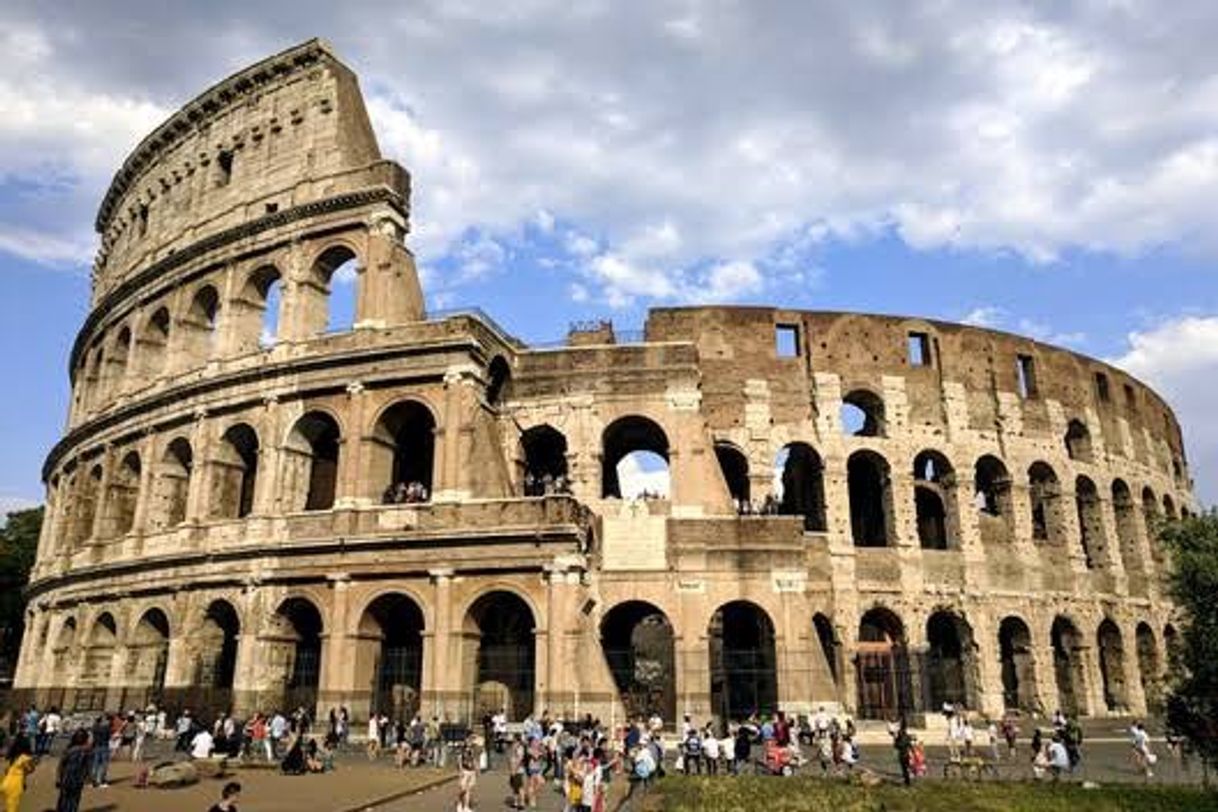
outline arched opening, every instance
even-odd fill
[[[883,399],[875,393],[865,389],[858,389],[850,392],[843,397],[840,415],[841,425],[844,435],[866,437],[873,436],[885,436],[886,432],[885,411]]]
[[[302,706],[311,716],[315,716],[322,655],[322,641],[323,625],[320,612],[312,602],[302,597],[294,597],[286,600],[280,605],[273,620],[275,628],[272,638],[279,651],[272,661],[283,663],[282,673],[284,693],[284,701],[280,707],[294,709]]]
[[[113,346],[107,359],[107,369],[105,373],[106,383],[105,388],[109,393],[114,394],[120,393],[125,385],[132,344],[132,334],[129,327],[123,326],[118,332]]]
[[[380,495],[384,504],[429,502],[432,494],[436,422],[430,410],[419,401],[405,400],[394,404],[384,411],[377,422],[373,437],[373,469],[383,489]]]
[[[948,704],[971,708],[976,707],[975,698],[976,677],[973,633],[971,627],[963,617],[949,611],[937,611],[929,617],[926,628],[928,648],[925,660],[925,688],[927,700],[927,710],[937,710]]]
[[[908,654],[903,625],[898,617],[888,609],[876,607],[865,613],[860,621],[857,648],[856,673],[858,684],[858,712],[860,718],[889,720],[895,716],[902,716],[914,710],[912,685]]]
[[[1097,632],[1100,672],[1103,685],[1104,701],[1109,712],[1123,712],[1128,710],[1128,698],[1126,686],[1123,641],[1119,627],[1110,619],[1106,618],[1101,623]]]
[[[778,691],[774,626],[768,614],[757,605],[747,601],[734,601],[721,606],[712,616],[708,629],[709,642],[711,710],[723,721],[744,719],[754,714],[761,716],[772,715],[777,711]]]
[[[157,498],[153,524],[159,529],[173,528],[183,523],[187,516],[188,499],[193,468],[193,452],[189,442],[184,438],[179,437],[169,443],[162,458],[157,479]]]
[[[553,493],[570,493],[570,485],[568,477],[567,441],[564,435],[549,425],[539,425],[526,430],[520,437],[524,458],[523,492],[525,496],[541,496]]]
[[[234,682],[240,627],[239,617],[232,604],[224,600],[215,600],[208,605],[196,639],[198,653],[193,683],[211,697],[203,704],[214,707],[224,706],[228,703],[222,699],[232,688]]]
[[[93,537],[103,474],[101,464],[93,464],[88,471],[75,474],[73,478],[77,483],[73,518],[70,524],[72,531],[69,549],[74,551]]]
[[[1162,709],[1162,683],[1161,679],[1162,669],[1154,632],[1147,622],[1140,622],[1136,629],[1136,651],[1141,685],[1148,709],[1152,713],[1160,713]]]
[[[92,349],[90,360],[86,362],[86,374],[84,383],[86,392],[86,403],[89,409],[94,410],[98,409],[105,404],[107,397],[104,374],[105,366],[105,352],[99,341]]]
[[[133,529],[139,492],[142,467],[138,452],[131,451],[124,455],[111,477],[108,498],[110,516],[108,536],[120,537],[126,535]]]
[[[510,394],[511,376],[510,366],[502,356],[496,356],[488,367],[488,383],[486,393],[486,402],[493,407],[499,407]]]
[[[1101,503],[1097,489],[1093,481],[1083,475],[1076,478],[1075,499],[1080,535],[1080,539],[1088,570],[1109,566]]]
[[[1068,424],[1065,440],[1066,450],[1070,459],[1078,461],[1089,462],[1093,461],[1092,445],[1089,430],[1084,422],[1073,418]]]
[[[246,423],[238,423],[227,429],[222,437],[212,470],[213,484],[211,499],[211,511],[213,516],[219,518],[244,518],[253,511],[259,461],[259,442],[255,430]]]
[[[863,450],[850,455],[847,467],[847,479],[851,518],[852,535],[855,546],[864,547],[879,547],[888,546],[892,538],[890,522],[892,515],[890,472],[888,462],[875,451]]]
[[[1122,479],[1117,479],[1112,482],[1111,493],[1119,551],[1125,570],[1131,576],[1130,589],[1136,594],[1145,595],[1146,583],[1141,577],[1145,570],[1139,549],[1136,510],[1129,486]],[[1134,577],[1140,579],[1135,583]]]
[[[53,663],[52,686],[56,688],[63,688],[67,685],[70,669],[76,664],[78,655],[76,650],[77,624],[75,618],[69,617],[63,623],[54,641],[52,652]]]
[[[409,719],[419,710],[422,681],[424,618],[422,611],[415,601],[402,593],[389,593],[376,598],[365,610],[360,621],[358,667],[370,684],[372,700],[370,712],[387,714],[392,719]]]
[[[146,611],[137,623],[128,647],[129,658],[126,664],[131,684],[141,696],[134,697],[129,693],[126,698],[130,707],[145,707],[150,703],[160,704],[164,688],[169,649],[170,629],[168,619],[162,610],[153,608]]]
[[[1159,539],[1162,521],[1158,503],[1155,493],[1148,485],[1142,491],[1142,507],[1143,517],[1152,559],[1157,564],[1161,564],[1163,560],[1163,549]]]
[[[1163,497],[1163,515],[1166,521],[1175,521],[1178,517],[1176,510],[1175,504],[1170,495],[1165,494]]]
[[[472,719],[480,718],[486,713],[504,712],[510,721],[521,721],[534,711],[535,663],[535,619],[529,605],[515,593],[499,590],[482,595],[468,610],[465,621],[465,636],[470,649],[468,662],[472,662]]]
[[[344,245],[335,245],[325,250],[315,261],[311,278],[312,285],[306,288],[302,300],[309,334],[344,331],[352,329],[358,318],[357,308],[358,290],[361,276],[356,254]]]
[[[1053,653],[1055,681],[1057,689],[1059,709],[1065,714],[1073,716],[1084,712],[1086,708],[1082,700],[1086,695],[1083,653],[1084,646],[1082,638],[1073,622],[1063,616],[1056,616],[1051,628],[1051,645]]]
[[[167,308],[161,306],[152,313],[140,334],[138,355],[143,373],[149,378],[154,378],[162,374],[166,368],[171,319]]]
[[[996,456],[986,454],[978,459],[974,468],[974,505],[978,512],[978,521],[982,544],[1007,544],[1014,539],[1014,515],[1010,474],[1005,465]]]
[[[827,675],[835,688],[840,687],[839,658],[839,644],[831,622],[826,616],[820,613],[816,613],[813,618],[813,626],[819,646],[818,650],[819,658],[814,655],[813,671]]]
[[[726,486],[736,511],[742,514],[751,512],[751,491],[748,473],[748,461],[743,452],[732,444],[724,442],[716,442],[714,448],[717,461]]]
[[[238,352],[250,352],[271,347],[278,341],[283,282],[279,271],[274,265],[262,265],[250,273],[242,290],[240,298],[234,303],[231,313],[239,322],[233,330]]]
[[[1001,621],[999,628],[999,642],[1004,705],[1008,709],[1031,713],[1039,711],[1035,666],[1031,633],[1026,623],[1020,617],[1008,616]]]
[[[926,450],[917,455],[913,464],[915,506],[918,536],[922,548],[940,550],[959,549],[959,524],[956,494],[956,480],[954,470],[945,456],[936,451]]]
[[[1061,488],[1056,474],[1050,466],[1043,462],[1037,461],[1029,469],[1029,494],[1032,524],[1032,536],[1034,540],[1059,544],[1063,541],[1060,507]]]
[[[669,463],[669,446],[666,434],[660,426],[648,418],[639,416],[628,416],[616,420],[605,429],[602,439],[602,497],[607,498],[668,498],[670,486]]]
[[[1169,623],[1164,626],[1163,635],[1164,645],[1167,656],[1167,661],[1168,669],[1172,671],[1178,670],[1183,652],[1179,635],[1174,625]]]
[[[603,618],[600,625],[601,645],[626,713],[626,718],[650,717],[655,714],[666,720],[673,720],[676,716],[675,649],[673,628],[663,611],[651,604],[641,601],[627,601],[612,608]]]
[[[289,434],[283,450],[284,463],[282,486],[288,511],[328,510],[333,506],[336,494],[341,435],[337,422],[327,412],[308,412],[297,421]]]
[[[216,348],[217,329],[220,305],[220,299],[216,288],[210,285],[205,285],[197,290],[184,317],[180,322],[180,328],[183,333],[179,351],[187,360],[186,367],[204,363],[212,356]]]
[[[77,710],[104,710],[106,693],[113,674],[114,660],[117,649],[117,625],[112,615],[108,612],[103,612],[94,623],[86,643],[80,674],[80,689],[77,696]]]
[[[811,446],[801,442],[785,445],[776,456],[774,490],[778,505],[778,512],[783,515],[804,516],[805,531],[822,532],[826,529],[826,519],[824,489],[824,468],[821,458]]]

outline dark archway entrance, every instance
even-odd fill
[[[624,488],[621,480],[622,468],[631,466],[653,474],[653,478],[662,482],[663,497],[668,497],[668,486],[669,445],[665,432],[657,423],[643,416],[628,416],[616,420],[605,430],[602,440],[602,496],[606,498],[633,498],[641,495],[636,487],[634,494],[630,488]],[[651,493],[652,489],[644,486],[643,491]]]
[[[774,624],[764,610],[748,601],[734,601],[719,608],[712,617],[708,629],[709,640],[711,707],[722,720],[743,719],[754,713],[761,715],[777,712],[778,695]]]
[[[999,629],[999,639],[1004,706],[1009,709],[1031,712],[1039,710],[1037,696],[1034,659],[1032,651],[1032,636],[1026,623],[1018,617],[1008,616],[1001,621]]]
[[[392,719],[409,719],[419,708],[422,674],[424,617],[416,602],[402,593],[392,593],[379,596],[365,610],[360,623],[361,640],[374,641],[372,668],[365,671],[371,683],[372,700],[370,710],[388,715]]]
[[[1120,629],[1112,620],[1106,618],[1101,623],[1097,631],[1097,639],[1100,669],[1103,686],[1105,704],[1109,712],[1122,712],[1128,709],[1128,697],[1126,688],[1124,647]]]
[[[1082,638],[1073,622],[1063,616],[1057,616],[1054,621],[1051,630],[1051,645],[1053,652],[1055,677],[1058,695],[1059,709],[1069,715],[1077,715],[1085,710],[1081,700],[1085,695],[1085,682],[1083,677]]]
[[[605,615],[600,626],[602,647],[628,718],[657,714],[664,720],[673,721],[676,715],[675,650],[673,629],[666,615],[654,605],[640,601],[629,601],[616,606]]]
[[[902,623],[894,613],[884,608],[876,608],[867,612],[860,621],[856,665],[858,688],[858,712],[861,719],[886,719],[907,714],[914,710],[912,685],[907,647]]]
[[[926,711],[935,711],[948,704],[970,708],[975,707],[973,692],[975,684],[974,674],[973,637],[971,628],[964,618],[950,612],[940,611],[930,615],[926,628],[928,647],[924,664],[925,686],[927,702]]]
[[[781,471],[777,492],[780,514],[803,516],[805,529],[809,531],[825,531],[826,525],[823,475],[823,462],[813,447],[797,441],[786,446],[778,453],[774,466]]]
[[[735,446],[728,443],[718,442],[714,447],[718,464],[734,506],[739,513],[746,513],[750,511],[751,491],[748,470],[748,462],[743,452]]]
[[[315,717],[321,663],[323,622],[317,606],[305,598],[295,597],[282,602],[277,612],[277,618],[288,640],[289,652],[284,673],[284,707],[290,709],[302,707]]]
[[[482,596],[468,610],[465,625],[467,638],[476,649],[473,653],[473,718],[480,718],[486,712],[505,711],[510,721],[521,721],[534,711],[535,661],[534,616],[526,602],[515,594],[505,591],[494,591]]]
[[[568,444],[565,436],[549,424],[531,427],[521,435],[521,444],[524,456],[524,467],[523,488],[525,496],[542,496],[554,493],[569,493],[567,452]]]

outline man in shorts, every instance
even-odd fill
[[[471,734],[465,740],[458,756],[459,779],[456,812],[472,812],[473,791],[477,778],[480,750],[477,737]]]

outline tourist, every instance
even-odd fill
[[[508,758],[509,770],[509,786],[512,792],[512,808],[517,809],[523,809],[525,797],[526,761],[527,757],[525,747],[521,738],[518,734],[513,740],[510,746]]]
[[[990,750],[990,757],[992,761],[996,763],[1001,760],[1000,741],[998,727],[992,719],[987,719],[986,733]]]
[[[473,801],[473,792],[477,778],[480,755],[477,738],[471,733],[465,739],[457,758],[459,776],[456,812],[471,812]]]
[[[203,725],[193,738],[191,743],[190,754],[191,759],[207,759],[211,757],[215,744],[215,738],[211,732]]]
[[[178,717],[175,724],[177,739],[175,746],[175,752],[187,752],[192,738],[193,718],[192,720],[191,711],[188,709],[182,712]]]
[[[706,767],[706,771],[708,775],[717,775],[720,752],[719,740],[715,736],[712,727],[709,723],[704,732],[702,740],[702,750]]]
[[[92,770],[91,774],[93,786],[99,788],[108,788],[108,771],[111,758],[111,750],[110,745],[112,725],[112,721],[108,716],[98,716],[91,730],[92,742]]]
[[[1147,780],[1154,776],[1152,768],[1157,758],[1150,748],[1150,738],[1142,722],[1138,719],[1130,729],[1132,749],[1132,756]]]
[[[60,759],[56,776],[56,786],[59,791],[56,812],[78,812],[82,791],[89,777],[92,761],[91,745],[88,731],[79,728],[71,736],[68,747]],[[108,753],[108,743],[105,747]]]
[[[1004,717],[1002,724],[1002,734],[1007,743],[1008,753],[1008,758],[1014,759],[1016,752],[1016,744],[1019,731],[1017,723],[1013,717],[1009,715]]]
[[[1054,781],[1059,780],[1062,773],[1072,769],[1072,765],[1067,746],[1063,741],[1061,735],[1055,733],[1048,749],[1048,766]]]
[[[285,775],[302,775],[306,773],[307,767],[300,735],[291,737],[287,747],[287,752],[281,763],[281,772]]]
[[[234,782],[227,782],[223,788],[221,794],[221,799],[215,804],[208,808],[208,812],[237,812],[237,803],[242,789],[241,784]]]
[[[281,743],[288,730],[288,721],[277,709],[272,717],[269,727],[270,745],[270,761],[278,756]]]
[[[915,737],[911,737],[912,742],[912,746],[910,754],[910,766],[913,777],[918,778],[922,778],[926,776],[928,771],[926,754],[924,745],[922,741]]]
[[[743,724],[738,726],[734,743],[733,754],[733,773],[738,775],[749,761],[751,753],[752,739],[749,729]]]
[[[596,812],[603,812],[604,806],[604,793],[603,770],[604,756],[600,748],[595,748],[586,763],[583,777],[582,792],[582,807]]]
[[[533,734],[527,742],[525,759],[526,773],[525,799],[530,808],[536,808],[538,795],[544,785],[543,768],[544,757],[540,739],[536,735],[536,730],[532,730]]]
[[[374,713],[369,716],[368,726],[367,756],[370,761],[375,761],[379,757],[381,748],[381,740],[380,717]]]
[[[1035,777],[1039,778],[1041,776],[1036,772],[1037,762],[1043,751],[1047,752],[1045,746],[1041,730],[1036,727],[1032,736],[1030,745],[1031,753],[1031,760],[1033,764],[1033,772]],[[1040,766],[1047,767],[1047,762]]]
[[[1075,716],[1067,717],[1062,735],[1062,739],[1068,755],[1071,774],[1076,772],[1081,762],[1081,748],[1083,736],[1081,728]]]
[[[828,774],[833,766],[834,762],[834,742],[835,736],[827,734],[819,737],[816,742],[817,753],[823,776]]]
[[[698,731],[690,725],[687,729],[686,736],[682,746],[683,766],[684,775],[701,774],[702,750],[702,738]]]
[[[5,812],[18,812],[25,789],[27,777],[34,769],[36,765],[30,740],[25,736],[20,734],[15,736],[7,751],[7,766],[3,778],[0,782],[0,791],[5,801]]]
[[[35,741],[38,737],[41,719],[41,715],[35,706],[30,706],[23,719],[24,734],[29,741]]]
[[[62,717],[57,706],[52,706],[41,721],[42,729],[35,755],[46,755],[50,753],[55,739],[61,730],[62,726]]]
[[[133,762],[135,760],[135,741],[137,737],[137,725],[134,711],[130,711],[127,716],[122,718],[119,724],[118,737],[119,744],[114,753],[116,758],[124,749]]]
[[[901,719],[893,740],[893,746],[896,751],[903,782],[908,787],[911,783],[910,768],[911,764],[910,759],[912,747],[912,741],[908,733],[905,720]]]
[[[143,751],[144,745],[151,728],[147,720],[150,717],[139,716],[134,719],[135,737],[131,752],[131,757],[133,762],[138,763],[142,761]]]

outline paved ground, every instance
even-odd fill
[[[372,809],[376,812],[428,812],[453,809],[455,797],[454,768],[439,770],[420,768],[403,771],[395,769],[387,758],[371,764],[358,752],[340,755],[337,772],[319,776],[285,777],[270,769],[236,769],[234,778],[244,785],[241,809],[256,812],[310,812],[314,810]],[[108,789],[86,789],[82,812],[190,812],[206,810],[217,798],[224,781],[208,779],[193,787],[179,790],[136,789],[131,785],[132,767],[129,762],[116,762],[111,770],[112,784]],[[1128,745],[1119,741],[1096,741],[1085,746],[1083,763],[1074,781],[1089,780],[1101,783],[1144,781],[1130,761]],[[483,810],[506,810],[509,793],[507,775],[500,760],[496,760],[491,771],[480,776],[475,793],[476,807]],[[21,812],[39,812],[54,808],[54,758],[45,759],[33,776]],[[1198,783],[1201,778],[1199,764],[1187,769],[1168,755],[1165,746],[1156,746],[1162,757],[1153,780],[1157,783]],[[895,779],[898,775],[893,748],[882,745],[862,746],[862,765]],[[1030,779],[1030,754],[1025,740],[1013,760],[1007,759],[1005,748],[998,769],[1002,778],[1014,780]],[[928,747],[929,776],[939,780],[946,755],[945,747]],[[561,796],[548,784],[538,801],[541,812],[556,812],[562,808]],[[415,795],[412,791],[439,781],[445,782]],[[819,766],[806,767],[805,774],[819,775]],[[167,752],[154,752],[149,760],[161,760]],[[398,796],[383,804],[371,806],[377,799]],[[619,793],[627,785],[619,782]]]

